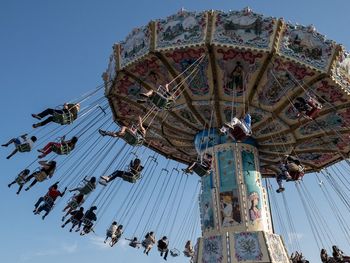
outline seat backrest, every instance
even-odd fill
[[[208,174],[208,169],[199,163],[195,163],[194,168],[193,166],[193,171],[199,175],[200,177],[204,176]]]
[[[53,122],[58,123],[62,125],[69,124],[73,122],[73,114],[69,111],[65,111],[62,114],[54,112],[53,117]]]
[[[134,134],[132,133],[128,130],[127,129],[123,137],[123,138],[126,142],[132,146],[141,145],[143,143],[143,139],[141,135],[140,136],[137,132]]]
[[[21,152],[30,152],[31,150],[30,144],[28,143],[22,143],[24,144],[20,144],[16,146],[18,151]]]

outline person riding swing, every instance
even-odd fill
[[[115,132],[107,131],[100,129],[99,128],[99,132],[102,136],[106,136],[117,137],[124,139],[129,145],[134,146],[141,145],[143,142],[146,135],[146,129],[148,128],[143,125],[143,123],[142,119],[139,115],[138,120],[138,125],[137,127],[131,126],[133,127],[122,126],[120,130],[121,131]]]
[[[43,211],[47,212],[42,216],[43,221],[48,214],[49,214],[52,209],[57,198],[58,197],[63,197],[67,189],[67,186],[62,193],[58,190],[58,182],[57,182],[49,188],[49,190],[45,196],[40,197],[34,206],[35,206],[35,209],[33,211],[34,214],[40,214],[42,210]]]
[[[64,221],[66,217],[74,211],[80,206],[83,204],[84,200],[84,195],[82,194],[77,194],[79,195],[74,195],[63,210],[62,212],[66,212],[66,214],[62,217],[62,221]]]
[[[75,227],[80,225],[83,217],[84,217],[84,208],[82,207],[79,208],[81,209],[74,211],[70,212],[71,217],[63,224],[61,226],[63,229],[68,223],[72,223],[72,225],[69,231],[69,232],[73,232],[72,231]],[[76,231],[77,232],[80,230]]]
[[[169,247],[169,242],[167,237],[165,236],[163,236],[162,239],[158,240],[157,246],[159,253],[160,251],[160,256],[163,257],[164,260],[167,260],[167,258],[169,250],[168,245]],[[164,258],[163,256],[164,253]]]
[[[42,166],[32,173],[31,175],[26,178],[26,183],[30,181],[30,180],[34,178],[34,179],[31,183],[25,190],[26,191],[27,191],[31,188],[38,182],[42,182],[46,180],[48,178],[52,178],[56,169],[56,165],[57,165],[56,161],[43,161],[45,160],[37,162]]]
[[[172,104],[174,103],[174,99],[172,94],[170,92],[169,88],[169,84],[167,84],[163,87],[161,84],[158,88],[157,91],[151,90],[145,93],[140,93],[139,95],[147,99],[146,100],[142,100],[140,99],[136,101],[139,103],[144,103],[148,100],[152,103],[159,109],[169,109]]]
[[[297,97],[293,105],[298,112],[297,116],[299,119],[303,116],[309,119],[314,119],[320,111],[322,109],[322,105],[315,99],[311,97],[310,97],[306,100],[305,98],[301,97]]]
[[[80,235],[84,235],[90,233],[92,230],[93,232],[93,222],[97,220],[97,217],[94,211],[98,208],[96,206],[92,206],[89,210],[85,211],[87,212],[85,213],[81,223],[76,231],[77,233],[80,229],[81,224],[83,224],[83,228],[80,234]]]
[[[276,179],[279,186],[279,188],[275,191],[278,193],[283,192],[285,189],[283,185],[283,180],[290,181],[296,181],[301,180],[304,175],[304,168],[300,161],[295,157],[287,154],[283,161],[280,162],[279,169],[280,170],[277,174]]]
[[[28,169],[24,169],[24,170],[20,172],[17,176],[14,181],[9,184],[8,185],[9,189],[13,184],[17,184],[16,183],[20,186],[19,187],[16,193],[18,195],[21,191],[24,185],[27,181],[27,177],[29,176],[30,172],[30,170]]]
[[[1,145],[4,147],[8,147],[8,146],[13,143],[15,147],[15,148],[11,154],[6,157],[6,159],[9,159],[18,152],[22,152],[20,153],[26,152],[30,152],[32,149],[34,144],[37,140],[38,139],[34,136],[27,138],[27,134],[24,134],[16,138],[13,138],[6,143]]]
[[[69,140],[65,141],[65,136],[63,136],[60,142],[50,142],[42,149],[41,149],[37,151],[43,153],[37,157],[39,158],[43,158],[47,155],[53,151],[54,152],[59,155],[67,155],[74,149],[76,144],[78,140],[78,137],[74,136]]]
[[[141,164],[141,160],[137,158],[136,158],[130,162],[128,171],[125,171],[117,170],[110,175],[108,176],[101,176],[100,179],[99,183],[103,185],[105,185],[118,177],[122,178],[122,179],[131,183],[136,183],[137,180],[140,179],[141,173],[142,169],[143,171],[143,167]]]
[[[55,109],[49,108],[38,114],[32,114],[32,117],[37,119],[40,120],[45,117],[49,115],[50,115],[48,118],[41,122],[34,124],[33,123],[33,128],[37,128],[38,127],[43,126],[51,122],[54,122],[63,125],[70,124],[75,120],[77,119],[79,110],[80,110],[80,103],[72,104],[65,103],[62,109]]]

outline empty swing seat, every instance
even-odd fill
[[[16,149],[20,152],[30,152],[31,150],[30,144],[28,143],[24,143],[22,144],[16,145]]]
[[[237,126],[236,125],[232,131],[230,131],[230,132],[233,138],[234,136],[235,140],[240,141],[241,141],[247,138],[248,137],[246,133],[245,133],[241,127]]]
[[[170,250],[170,255],[174,257],[176,257],[180,255],[180,251],[178,249],[174,248]]]
[[[199,163],[195,163],[194,168],[193,166],[193,171],[201,177],[205,176],[209,174],[210,169],[204,165]]]
[[[62,114],[55,112],[54,111],[53,118],[53,122],[63,125],[70,124],[73,122],[73,114],[68,111],[64,111],[64,113]]]

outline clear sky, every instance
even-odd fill
[[[350,18],[349,14],[350,2],[346,0],[321,1],[317,0],[300,1],[266,0],[245,1],[241,0],[175,0],[140,0],[136,1],[104,0],[45,1],[41,0],[26,1],[12,0],[0,0],[0,85],[1,89],[0,104],[2,122],[0,140],[2,141],[30,130],[32,122],[31,114],[49,106],[56,106],[70,99],[75,98],[101,84],[101,75],[106,67],[113,43],[123,40],[133,28],[144,25],[153,19],[165,17],[176,12],[183,7],[192,11],[213,9],[226,10],[239,10],[249,5],[255,12],[270,16],[281,17],[294,23],[314,24],[318,31],[346,47],[350,47],[349,31]],[[2,170],[0,181],[1,219],[0,230],[0,261],[8,263],[19,262],[78,262],[93,263],[102,261],[125,262],[163,262],[156,250],[148,257],[144,256],[141,251],[131,249],[123,243],[112,249],[105,247],[100,241],[109,222],[115,213],[114,211],[105,215],[106,220],[99,223],[97,234],[82,238],[60,229],[60,220],[63,203],[44,221],[32,214],[33,204],[40,194],[45,193],[49,183],[44,183],[31,191],[16,196],[15,189],[8,189],[7,185],[19,171],[33,161],[33,156],[29,154],[15,157],[9,161],[4,158],[10,149],[0,149]],[[319,262],[319,251],[314,240],[306,217],[294,186],[288,186],[286,197],[291,211],[297,237],[304,253],[311,262]],[[338,230],[336,223],[331,220],[332,211],[320,196],[312,174],[304,180],[333,230]],[[191,189],[196,188],[197,178],[190,178],[187,186]],[[183,257],[168,260],[171,262],[189,262]],[[340,245],[344,251],[350,252],[341,238]],[[190,200],[191,190],[185,192],[186,201]],[[281,217],[288,218],[287,213],[281,208]],[[182,213],[186,210],[188,203],[184,202]],[[138,210],[134,218],[142,216]],[[118,207],[119,199],[114,201]],[[335,235],[341,235],[340,229]]]

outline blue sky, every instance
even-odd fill
[[[0,104],[2,115],[1,141],[30,130],[32,122],[31,114],[49,106],[55,106],[77,97],[101,83],[101,75],[106,67],[113,43],[122,40],[133,28],[146,24],[152,19],[161,18],[174,13],[183,7],[189,10],[217,9],[221,10],[240,9],[249,6],[256,12],[271,16],[282,17],[294,23],[314,24],[318,31],[346,47],[350,47],[349,33],[347,27],[350,23],[349,9],[350,3],[345,0],[321,1],[317,0],[301,1],[266,0],[244,1],[203,0],[189,1],[180,0],[124,1],[95,1],[89,0],[33,1],[1,0],[0,17],[0,85],[1,89]],[[0,262],[46,262],[49,257],[50,262],[83,262],[90,263],[104,260],[120,262],[162,262],[155,250],[149,257],[122,244],[110,250],[101,244],[100,240],[119,203],[115,201],[98,227],[98,236],[93,235],[82,238],[59,228],[63,202],[44,222],[31,214],[35,200],[47,189],[49,182],[37,186],[32,191],[16,196],[15,189],[8,189],[7,185],[19,171],[33,161],[33,155],[27,154],[16,156],[10,162],[4,158],[10,149],[1,149],[0,164],[3,170],[0,179],[0,196],[2,211],[0,229]],[[319,253],[312,235],[295,188],[288,185],[286,196],[289,204],[298,238],[304,253],[311,262],[319,262]],[[313,197],[317,200],[324,215],[332,213],[317,189],[314,176],[310,175],[304,180]],[[188,182],[188,190],[196,187],[197,179],[191,177]],[[169,262],[188,262],[182,257],[177,259],[170,259]],[[337,229],[336,222],[328,218],[331,227]],[[186,201],[190,199],[191,190],[185,192]],[[341,248],[346,251],[346,245],[341,238]],[[137,211],[135,218],[142,214]],[[188,204],[184,204],[183,214]]]

